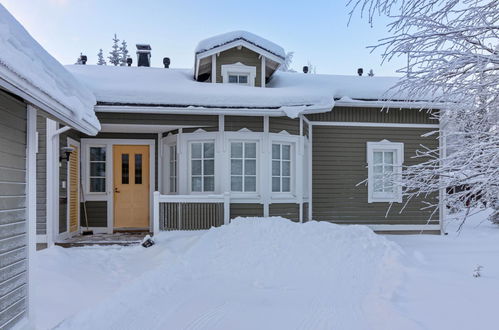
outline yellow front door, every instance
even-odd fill
[[[79,146],[70,144],[72,145],[69,146],[75,149],[71,152],[68,164],[69,178],[69,192],[68,190],[69,204],[68,206],[69,210],[69,232],[72,233],[76,232],[78,229],[79,207],[79,193],[80,189],[79,182]]]
[[[149,200],[150,188],[149,183],[150,179],[149,166],[149,146],[141,145],[115,145],[113,148],[113,158],[114,168],[113,172],[114,192],[114,228],[149,228]]]

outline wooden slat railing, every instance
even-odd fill
[[[196,230],[207,229],[229,223],[230,209],[230,194],[226,193],[221,195],[162,195],[158,192],[154,192],[153,227],[153,232],[157,233],[161,230]]]

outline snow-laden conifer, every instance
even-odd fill
[[[108,56],[109,62],[115,66],[121,65],[120,64],[121,53],[119,44],[118,44],[120,40],[118,39],[116,34],[114,34],[112,49],[112,51],[108,53],[111,54]]]

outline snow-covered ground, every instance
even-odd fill
[[[140,247],[97,247],[65,249],[56,247],[39,252],[36,265],[35,311],[39,328],[82,329],[468,329],[472,328],[493,329],[496,323],[495,301],[499,295],[499,228],[486,222],[476,226],[487,214],[483,213],[467,223],[460,236],[456,234],[454,225],[449,227],[447,236],[380,236],[361,226],[339,226],[326,223],[311,222],[301,225],[277,218],[241,219],[221,228],[196,232],[165,232],[158,236],[156,245],[147,249]],[[483,265],[481,278],[472,277],[476,265]]]

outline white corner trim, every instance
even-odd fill
[[[401,123],[386,123],[364,122],[338,122],[330,121],[332,122],[324,121],[325,122],[319,121],[311,121],[310,124],[316,126],[335,126],[358,127],[376,127],[399,128],[439,128],[439,124],[423,124]]]
[[[240,62],[234,64],[222,65],[221,68],[222,79],[223,83],[229,83],[229,75],[234,74],[239,74],[248,75],[248,86],[255,86],[256,74],[256,66],[247,66]]]

